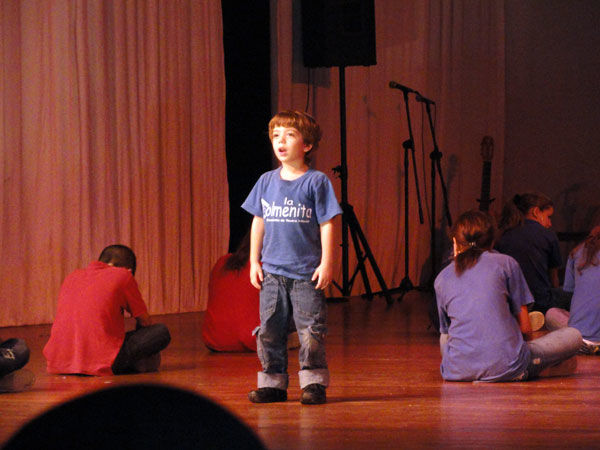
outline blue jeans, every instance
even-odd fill
[[[565,327],[549,333],[537,339],[527,342],[531,353],[531,359],[527,369],[526,379],[536,378],[543,369],[554,366],[576,355],[582,344],[582,338],[580,333],[577,329],[570,327]]]
[[[298,333],[300,343],[299,356],[299,379],[301,388],[314,383],[329,386],[329,374],[326,361],[325,347],[327,308],[323,291],[315,289],[316,282],[308,280],[298,280],[265,272],[260,295],[260,313],[261,325],[254,331],[257,341],[257,352],[263,371],[258,373],[258,387],[271,387],[281,389],[288,389],[288,373],[287,338],[291,321],[293,320]]]

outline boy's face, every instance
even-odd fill
[[[296,128],[288,127],[278,126],[273,128],[272,135],[272,144],[275,155],[280,162],[284,164],[291,164],[300,162],[304,162],[305,154],[312,149],[312,145],[305,144],[302,134]]]

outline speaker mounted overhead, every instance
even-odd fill
[[[363,66],[376,65],[376,48],[374,0],[301,0],[302,22],[303,62],[306,67]]]

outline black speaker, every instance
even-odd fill
[[[376,65],[375,13],[374,8],[374,0],[301,0],[302,24],[303,59],[305,67],[359,66]]]

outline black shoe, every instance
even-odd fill
[[[326,388],[322,384],[308,384],[303,390],[301,398],[301,404],[322,404],[326,403]]]
[[[287,391],[282,389],[273,388],[267,387],[263,387],[256,390],[251,391],[248,395],[249,400],[254,403],[262,403],[283,402],[287,401]]]

